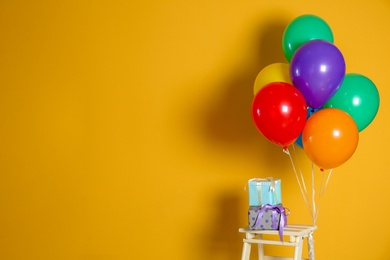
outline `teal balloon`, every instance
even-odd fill
[[[379,93],[374,83],[368,77],[358,74],[346,74],[343,82],[335,95],[328,100],[324,106],[327,108],[337,108],[342,110],[349,114],[355,121],[358,127],[359,132],[365,129],[373,120],[378,112],[380,101]]]
[[[283,34],[282,45],[283,51],[285,56],[290,63],[293,55],[297,49],[305,43],[312,40],[324,40],[329,42],[334,43],[333,34],[328,24],[321,18],[317,16],[309,14],[299,16],[289,23],[285,30]]]
[[[308,107],[307,112],[307,119],[306,117],[307,121],[313,114],[322,109],[322,107],[318,108],[314,108]],[[299,146],[299,147],[303,149],[302,132],[301,132],[297,139],[296,138],[295,144]]]

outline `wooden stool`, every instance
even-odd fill
[[[313,231],[317,228],[316,226],[304,225],[297,225],[291,224],[286,226],[283,230],[283,236],[290,236],[290,240],[283,242],[279,240],[279,234],[278,230],[251,230],[248,228],[240,228],[238,232],[245,233],[246,236],[243,240],[242,260],[249,260],[250,258],[251,244],[253,243],[258,244],[258,250],[259,260],[265,260],[263,244],[267,244],[272,245],[291,246],[295,247],[294,254],[294,260],[302,260],[302,252],[303,242],[304,238],[307,238],[312,235]],[[271,240],[263,239],[263,234],[273,235],[277,235],[277,240]],[[310,250],[311,244],[309,243],[309,252]]]

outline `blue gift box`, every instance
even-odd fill
[[[248,181],[249,205],[252,206],[262,206],[267,204],[271,205],[275,205],[282,204],[281,187],[281,179],[274,179],[270,177],[265,179],[255,178]]]

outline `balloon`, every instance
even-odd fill
[[[321,109],[323,108],[320,108],[316,109],[308,107],[307,110],[307,115],[306,119],[308,120],[314,113]],[[303,149],[302,138],[302,131],[301,133],[297,139],[296,138],[295,144],[299,146],[299,147]]]
[[[375,85],[371,80],[364,76],[359,74],[347,74],[344,79],[344,80],[336,94],[323,106],[329,108],[338,108],[348,113],[355,121],[360,132],[366,128],[374,119],[378,111],[380,101],[378,91]]]
[[[318,108],[324,105],[336,92],[340,86],[344,78],[346,68],[344,59],[341,53],[337,47],[331,43],[320,40],[313,40],[301,46],[296,52],[291,60],[290,69],[291,78],[294,86],[297,87],[304,96],[309,107]]]
[[[304,150],[312,162],[323,169],[331,169],[341,165],[351,157],[355,151],[358,143],[359,135],[358,129],[353,119],[344,111],[334,108],[325,108],[315,113],[309,118],[303,131],[302,138]]]
[[[289,62],[297,49],[305,43],[312,40],[324,40],[333,43],[333,34],[330,28],[326,22],[318,16],[312,15],[303,15],[296,18],[287,26],[284,32],[282,41],[282,45],[285,56]]]
[[[282,82],[274,82],[263,87],[255,96],[252,105],[252,118],[257,128],[267,139],[276,144],[284,147],[293,143],[297,138],[303,129],[306,122],[306,111],[307,113],[306,103],[303,96],[295,87],[288,83]]]
[[[258,75],[257,75],[254,86],[254,94],[256,95],[257,92],[264,86],[270,83],[275,82],[282,82],[291,83],[290,75],[289,70],[289,64],[281,63],[275,63],[269,65],[262,69]]]

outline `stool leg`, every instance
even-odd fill
[[[302,245],[303,247],[302,238],[300,237],[295,237],[295,242],[297,243],[295,247],[294,254],[294,258],[292,259],[297,260],[301,260],[302,258]]]
[[[258,260],[265,260],[264,251],[264,245],[262,243],[258,243]],[[259,239],[262,239],[262,235],[260,233],[258,236]]]
[[[249,260],[250,258],[251,244],[246,241],[246,239],[244,239],[243,249],[242,254],[242,258],[240,259],[245,260]]]
[[[247,241],[247,239],[251,239],[255,237],[255,235],[251,233],[247,232],[246,235],[246,239],[244,239],[244,242],[242,256],[242,260],[250,260],[251,244],[251,243]]]
[[[299,244],[298,242],[299,246],[299,253],[298,251],[299,258],[297,259],[301,260],[302,258],[303,247],[304,237],[300,237],[299,240]]]
[[[309,260],[313,260],[315,259],[314,250],[314,243],[313,232],[310,232],[307,239],[308,247],[308,252]]]

